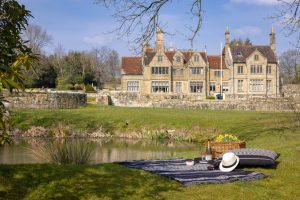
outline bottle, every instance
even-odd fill
[[[205,159],[208,161],[212,160],[212,151],[210,141],[209,139],[207,143],[206,154]]]

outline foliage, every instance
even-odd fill
[[[1,93],[4,87],[10,90],[14,88],[23,89],[25,77],[23,71],[30,69],[33,63],[36,58],[32,53],[31,49],[26,46],[26,42],[20,36],[21,32],[25,29],[28,24],[28,20],[31,16],[30,11],[26,10],[25,6],[21,5],[15,0],[2,0],[0,3],[0,15],[1,19],[0,24],[0,45],[1,49],[0,54],[0,91]],[[5,107],[2,107],[2,102],[1,100],[0,120],[3,125],[3,116],[5,111]],[[7,135],[5,127],[1,136],[1,143],[7,140]]]
[[[280,74],[284,84],[299,84],[300,82],[300,54],[299,50],[295,49],[293,50],[289,50],[285,52],[283,52],[279,58],[280,62],[279,63]]]
[[[252,43],[249,38],[246,38],[245,40],[241,38],[237,38],[239,39],[233,39],[230,43],[231,46],[237,46],[248,45],[252,45]]]
[[[93,86],[89,84],[88,83],[85,87],[85,91],[88,93],[92,93],[96,92]]]
[[[213,100],[215,100],[215,96],[207,96],[206,99]]]
[[[65,140],[61,140],[63,141],[55,141],[51,142],[39,147],[38,150],[33,150],[33,154],[38,157],[44,159],[48,162],[60,165],[71,164],[79,165],[81,164],[85,164],[89,163],[94,152],[95,146],[90,142],[89,142],[82,140],[71,141]]]
[[[222,134],[224,135],[220,135],[215,138],[215,141],[218,142],[235,142],[233,141],[237,142],[240,141],[236,136],[229,134]]]

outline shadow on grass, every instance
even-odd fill
[[[114,164],[107,164],[92,166],[59,166],[43,164],[41,165],[0,165],[0,181],[0,199],[86,199],[90,198],[95,199],[152,199],[163,199],[161,194],[166,191],[179,191],[183,187],[176,182],[141,170],[137,170],[128,168]]]

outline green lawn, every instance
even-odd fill
[[[12,115],[15,126],[25,129],[31,125],[38,125],[49,127],[61,121],[65,123],[84,130],[91,130],[102,124],[110,123],[113,130],[137,130],[145,127],[151,129],[158,127],[173,128],[214,127],[237,134],[246,141],[248,147],[257,147],[271,149],[281,154],[278,160],[277,169],[264,169],[260,168],[250,169],[272,175],[272,178],[245,182],[238,181],[233,183],[218,185],[197,185],[185,187],[173,180],[143,171],[128,168],[114,164],[110,164],[75,166],[57,166],[48,164],[40,165],[0,165],[0,199],[223,199],[248,199],[269,199],[273,200],[300,199],[300,192],[298,188],[300,184],[300,130],[294,126],[292,114],[232,111],[216,111],[165,109],[133,108],[126,108],[95,106],[87,106],[89,107],[72,110],[18,110]],[[184,157],[194,157],[197,153],[186,151],[180,155]],[[124,127],[124,121],[129,121],[129,127]]]

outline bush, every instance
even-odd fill
[[[85,87],[85,91],[88,93],[92,93],[96,92],[93,86],[89,84],[88,83]]]
[[[76,164],[74,165],[86,164],[90,162],[95,149],[95,146],[89,142],[82,140],[74,140],[68,141],[64,140],[60,140],[58,141],[54,141],[44,145],[44,146],[39,147],[38,150],[33,150],[33,154],[38,158],[40,158],[48,162],[55,164],[63,165],[66,164]]]
[[[73,90],[74,88],[75,87],[71,84],[59,84],[61,85],[57,85],[57,89],[62,90]]]
[[[215,100],[215,96],[207,96],[206,99],[213,100]]]
[[[82,84],[75,84],[73,88],[75,90],[84,90],[84,85]]]

